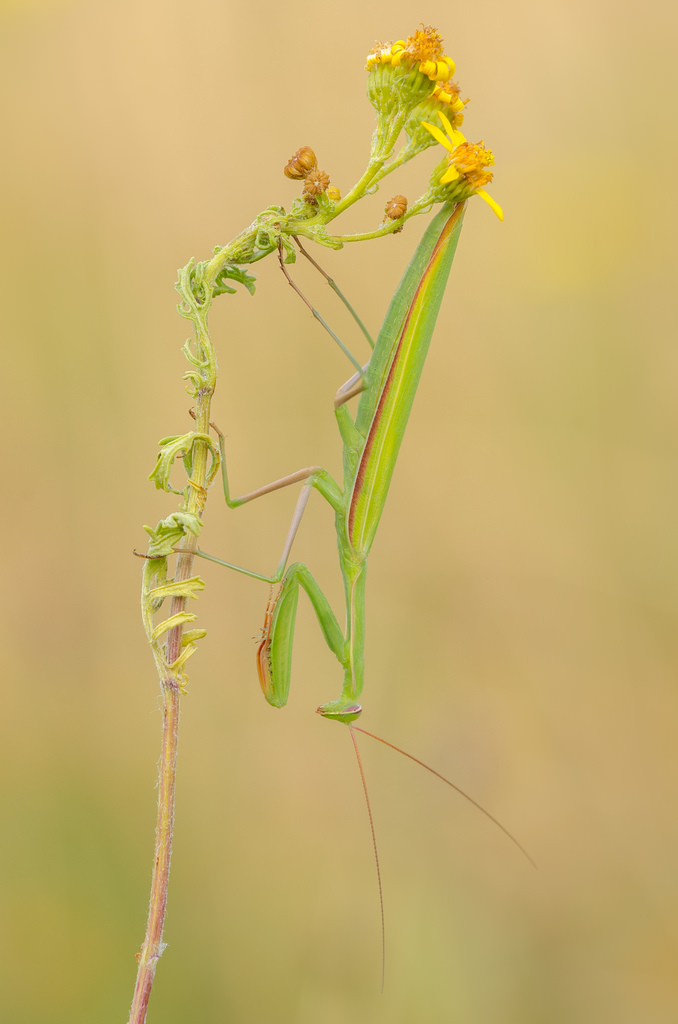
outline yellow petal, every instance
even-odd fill
[[[454,148],[465,141],[465,137],[458,129],[454,128],[449,120],[443,112],[437,111],[438,115]]]
[[[502,209],[498,203],[490,196],[486,193],[484,189],[481,188],[476,190],[476,194],[485,200],[501,222],[504,218]]]
[[[455,165],[450,165],[440,180],[440,184],[444,184],[448,183],[457,179],[460,175],[459,171],[453,166]]]
[[[454,147],[454,146],[438,127],[423,121],[420,123],[432,134],[436,141],[443,145],[451,153]]]
[[[439,117],[447,133],[451,134],[454,129],[446,115],[441,111],[437,111]]]

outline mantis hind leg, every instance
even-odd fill
[[[222,480],[225,501],[229,508],[237,508],[259,497],[298,483],[303,483],[294,511],[280,560],[275,571],[270,575],[255,572],[231,562],[218,558],[200,550],[194,552],[198,556],[253,578],[274,584],[279,583],[283,576],[291,548],[295,538],[312,489],[316,488],[332,507],[336,511],[342,507],[342,490],[327,471],[317,466],[306,467],[238,497],[231,497],[226,462],[225,437],[216,424],[210,423],[218,436]]]

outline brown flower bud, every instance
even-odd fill
[[[385,207],[385,212],[387,219],[396,220],[403,216],[407,210],[407,199],[401,194],[396,195],[388,201]]]
[[[314,152],[309,146],[303,146],[289,160],[284,169],[284,174],[289,178],[298,180],[307,178],[310,173],[317,167],[317,160]]]
[[[304,192],[312,196],[316,196],[326,191],[330,183],[329,175],[326,172],[314,169],[307,176],[303,188]]]

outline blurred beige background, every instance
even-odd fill
[[[410,764],[366,740],[363,745],[383,864],[388,944],[386,993],[380,997],[378,906],[366,816],[348,734],[312,712],[338,692],[339,676],[302,598],[290,705],[276,713],[260,697],[253,659],[267,588],[207,565],[199,614],[210,633],[191,664],[191,691],[183,705],[176,845],[163,956],[148,1021],[274,1021],[278,1024],[439,1024],[668,1024],[678,1019],[677,757],[678,426],[676,333],[668,302],[675,289],[675,6],[667,3],[484,3],[277,4],[6,0],[1,9],[3,394],[5,469],[4,529],[0,1015],[9,1022],[121,1024],[126,1018],[144,925],[152,851],[160,725],[158,689],[137,613],[142,529],[175,506],[148,483],[159,437],[186,429],[188,401],[180,379],[186,324],[175,314],[175,268],[225,243],[269,203],[290,204],[296,189],[280,172],[295,148],[308,143],[344,190],[364,166],[373,120],[365,94],[364,57],[373,42],[407,35],[422,20],[441,29],[469,106],[465,129],[496,152],[494,195],[506,211],[503,226],[479,200],[471,203],[449,289],[370,566],[365,724],[433,763],[505,821],[540,863],[535,874],[486,820]],[[212,321],[222,372],[214,413],[229,438],[232,482],[243,491],[309,462],[340,471],[340,451],[330,400],[349,370],[270,263],[257,266],[258,294],[219,299]],[[230,514],[213,492],[204,547],[265,572],[276,564],[294,500],[290,492]],[[423,226],[415,223],[399,237],[322,256],[375,331]],[[341,593],[330,513],[314,500],[296,547],[340,607]],[[298,279],[347,338],[352,331],[325,288],[300,267]],[[428,154],[395,188],[414,194],[435,158]],[[347,219],[347,229],[364,227],[381,214],[382,196]]]

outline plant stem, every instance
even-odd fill
[[[128,1024],[143,1024],[146,1019],[147,1008],[158,960],[163,950],[162,936],[166,909],[174,820],[177,746],[179,718],[179,687],[176,679],[163,681],[163,729],[162,750],[159,771],[159,787],[158,810],[153,871],[146,934],[139,956],[139,964],[133,1000]]]
[[[163,933],[166,910],[175,813],[176,774],[181,683],[175,674],[161,676],[160,682],[163,702],[163,725],[162,746],[159,769],[159,789],[154,858],[146,933],[138,958],[139,963],[133,999],[128,1024],[144,1024],[158,960],[164,951]],[[194,452],[193,471],[189,483],[186,510],[199,516],[203,513],[207,495],[206,484],[210,449],[205,442],[196,441]],[[208,433],[211,400],[214,387],[200,389],[196,396],[196,424],[199,432]],[[179,555],[174,579],[177,583],[191,577],[197,538],[187,538],[185,543],[188,550]],[[165,661],[169,666],[175,662],[181,651],[183,623],[171,628],[167,635]],[[171,600],[170,617],[183,612],[186,604],[186,596],[176,596]]]

